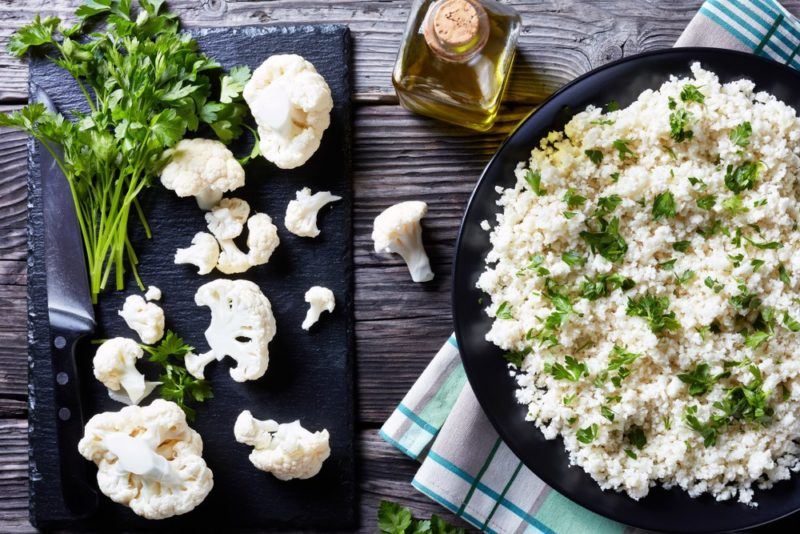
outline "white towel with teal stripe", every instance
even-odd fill
[[[466,380],[455,339],[452,335],[434,358],[381,429],[380,434],[389,444],[422,463],[411,485],[482,531],[503,533],[552,532],[558,533],[591,532],[595,534],[625,532],[626,527],[589,511],[552,490],[523,465],[501,440],[481,410]],[[749,51],[800,69],[800,21],[774,0],[708,0],[701,8],[675,46],[705,46]]]

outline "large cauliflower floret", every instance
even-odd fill
[[[304,237],[315,237],[319,235],[320,231],[317,226],[317,219],[319,210],[327,204],[336,201],[341,200],[341,197],[333,195],[327,191],[318,192],[312,195],[310,188],[304,188],[296,193],[296,200],[293,200],[288,203],[284,223],[288,231],[296,235]]]
[[[243,411],[237,419],[234,428],[234,434],[237,441],[255,447],[248,458],[254,466],[261,470],[272,473],[279,480],[308,479],[318,474],[325,460],[330,456],[329,433],[325,430],[312,433],[301,426],[299,420],[286,424],[280,424],[273,420],[262,421],[255,419],[249,411]]]
[[[407,201],[392,205],[375,218],[372,236],[377,253],[396,253],[402,256],[408,266],[413,282],[426,282],[432,280],[434,276],[422,240],[422,231],[420,222],[427,212],[427,203],[419,201]]]
[[[200,287],[195,296],[195,301],[198,306],[208,306],[211,311],[211,322],[204,334],[211,350],[203,354],[197,355],[189,353],[185,357],[185,363],[188,371],[197,378],[204,378],[204,367],[213,360],[222,360],[226,355],[237,361],[237,366],[230,369],[230,375],[236,381],[241,382],[258,379],[266,373],[269,359],[268,345],[276,333],[275,321],[269,300],[265,297],[256,284],[243,280],[232,280],[220,279],[208,283]]]
[[[117,337],[105,341],[98,349],[93,359],[93,370],[95,378],[105,385],[109,391],[109,396],[113,399],[126,404],[138,404],[143,398],[147,397],[160,382],[149,382],[135,367],[137,362],[144,354],[142,348],[132,339]]]
[[[210,273],[216,267],[220,254],[219,245],[215,237],[211,234],[204,232],[197,232],[191,241],[192,245],[187,248],[178,249],[175,254],[174,259],[174,264],[191,264],[198,267],[198,274],[203,275]]]
[[[312,286],[305,294],[304,300],[311,305],[301,326],[304,330],[308,330],[318,321],[322,311],[333,312],[335,305],[335,300],[333,292],[329,289],[321,286]]]
[[[251,267],[267,263],[272,254],[279,244],[277,229],[267,214],[260,213],[248,218],[250,210],[248,203],[243,200],[235,198],[224,199],[206,215],[207,225],[218,241],[221,251],[217,263],[217,269],[226,274],[234,274],[244,272]],[[234,241],[242,232],[245,221],[247,221],[248,235],[247,241],[248,249],[247,253],[240,250]]]
[[[179,197],[195,196],[200,209],[208,210],[221,200],[223,193],[239,188],[244,185],[245,179],[244,169],[227,147],[219,141],[207,139],[184,139],[166,153],[170,160],[161,172],[161,183],[168,189],[174,190]]]
[[[146,302],[140,295],[130,295],[126,299],[122,309],[118,313],[125,321],[128,327],[136,331],[143,342],[147,344],[153,344],[162,338],[164,333],[164,314],[162,309],[157,305],[151,302]]]
[[[330,115],[333,105],[330,89],[324,79],[309,61],[297,55],[272,55],[256,69],[244,88],[243,95],[258,126],[261,154],[279,168],[292,169],[305,163],[319,148],[323,133],[330,124]]]
[[[213,487],[213,475],[202,457],[203,444],[200,435],[187,425],[184,412],[173,402],[157,399],[147,407],[129,406],[117,412],[107,412],[96,415],[89,420],[78,446],[80,454],[98,466],[97,480],[100,490],[115,502],[128,506],[137,514],[149,519],[162,519],[189,512],[204,500]]]

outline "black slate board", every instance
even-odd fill
[[[356,515],[356,487],[354,463],[352,190],[350,178],[350,34],[345,26],[322,25],[221,28],[192,30],[202,48],[227,68],[244,63],[255,69],[269,54],[298,52],[312,62],[329,83],[335,104],[330,128],[325,132],[321,148],[307,164],[295,170],[281,171],[261,158],[247,166],[247,186],[228,195],[246,199],[254,212],[267,212],[278,227],[281,243],[268,264],[237,276],[257,283],[271,302],[277,324],[277,335],[270,344],[270,367],[262,379],[239,384],[227,374],[233,360],[211,364],[206,370],[216,397],[198,407],[194,427],[204,438],[204,457],[214,474],[215,487],[205,501],[190,514],[161,521],[147,521],[102,495],[97,513],[87,520],[76,521],[63,506],[59,476],[59,460],[55,440],[45,273],[40,176],[34,144],[29,159],[29,349],[31,522],[40,527],[68,526],[106,530],[183,529],[217,530],[251,528],[345,528],[354,526]],[[194,305],[195,290],[221,274],[198,276],[194,267],[172,265],[174,249],[187,246],[195,232],[206,230],[204,219],[193,198],[180,199],[157,184],[141,198],[155,238],[148,241],[132,215],[132,238],[140,259],[140,274],[145,283],[161,288],[167,325],[202,352],[208,349],[203,333],[209,322],[208,309]],[[299,418],[309,430],[330,429],[332,454],[317,477],[304,481],[282,482],[254,468],[247,459],[251,448],[234,442],[233,423],[243,409],[250,409],[256,418],[289,421]],[[322,232],[315,240],[290,235],[282,225],[286,206],[297,190],[306,185],[314,191],[327,190],[344,198],[321,211],[319,225]],[[30,82],[43,88],[61,111],[86,107],[76,85],[64,72],[42,60],[31,61]],[[123,407],[109,399],[103,386],[92,377],[91,364],[94,348],[87,343],[77,351],[86,416]],[[125,292],[104,292],[96,309],[98,328],[94,337],[135,336],[116,314],[126,295],[140,292],[129,278]],[[299,328],[307,308],[303,293],[314,284],[331,288],[337,298],[336,308],[307,333]],[[250,139],[232,147],[237,154],[246,154]],[[155,379],[153,367],[144,372]],[[93,477],[96,468],[86,461]]]

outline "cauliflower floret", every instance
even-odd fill
[[[296,235],[304,237],[315,237],[319,235],[320,231],[317,227],[317,219],[319,210],[328,203],[341,200],[341,197],[333,195],[327,191],[318,192],[312,195],[310,188],[304,188],[296,193],[296,199],[289,202],[287,206],[285,219],[284,223],[288,231]]]
[[[249,411],[243,411],[237,419],[234,428],[234,434],[237,441],[254,447],[249,457],[252,464],[259,469],[271,473],[280,480],[307,479],[318,474],[325,460],[330,456],[329,433],[325,430],[312,433],[301,426],[299,420],[286,424],[279,424],[273,420],[260,421],[254,418]]]
[[[322,76],[318,74],[313,65],[299,55],[272,55],[256,69],[244,88],[243,95],[258,126],[261,154],[279,168],[290,169],[303,165],[319,148],[323,133],[330,124],[330,115],[333,105],[330,89]]]
[[[422,240],[422,232],[420,221],[427,213],[427,203],[419,201],[408,201],[396,204],[386,209],[375,219],[372,237],[375,247],[375,252],[381,253],[396,253],[402,256],[408,266],[413,282],[426,282],[432,280],[434,276]]]
[[[211,311],[211,322],[204,334],[211,350],[203,354],[197,355],[191,353],[186,355],[184,360],[188,371],[197,378],[204,378],[204,367],[213,360],[221,360],[227,355],[237,361],[237,366],[229,370],[231,377],[238,382],[257,379],[264,375],[267,369],[269,360],[268,345],[276,333],[275,321],[269,300],[265,297],[256,284],[248,281],[219,279],[208,283],[200,287],[195,296],[195,301],[198,306],[208,306]]]
[[[318,286],[312,286],[305,294],[305,302],[309,303],[310,307],[302,324],[302,329],[307,330],[318,321],[322,311],[333,312],[335,305],[335,300],[333,292],[329,288]]]
[[[247,219],[250,209],[246,201],[234,198],[222,200],[219,205],[206,214],[206,219],[209,229],[218,240],[221,251],[217,263],[217,269],[226,274],[234,274],[244,272],[253,266],[267,263],[275,249],[279,244],[277,229],[267,214],[256,214]],[[248,235],[247,243],[248,247],[248,253],[241,251],[233,240],[241,234],[245,220],[247,221]]]
[[[232,240],[239,236],[242,232],[250,212],[250,205],[245,201],[238,198],[224,198],[211,211],[205,214],[205,218],[209,231],[219,240]]]
[[[175,191],[179,197],[195,196],[199,207],[206,211],[219,202],[225,192],[233,190],[243,186],[245,181],[244,169],[227,147],[219,141],[207,139],[183,139],[174,147],[166,152],[170,160],[161,172],[161,181],[165,188]]]
[[[174,264],[191,264],[198,267],[198,274],[203,275],[210,273],[216,266],[220,255],[219,244],[213,235],[205,232],[197,232],[191,241],[192,246],[177,250],[174,259]]]
[[[136,331],[142,341],[147,344],[153,344],[162,338],[164,333],[164,314],[162,309],[157,305],[151,302],[146,302],[140,295],[130,295],[126,299],[122,309],[118,313],[124,320],[129,328]]]
[[[154,286],[148,286],[147,290],[145,293],[144,298],[148,301],[156,301],[160,300],[162,296],[162,292],[158,287]]]
[[[128,506],[137,514],[149,519],[162,519],[189,512],[204,500],[213,487],[213,475],[202,457],[203,444],[200,435],[187,425],[184,412],[173,402],[157,399],[147,407],[129,406],[117,412],[106,412],[93,416],[86,425],[84,435],[77,446],[80,454],[98,466],[97,482],[100,490],[115,502]]]
[[[154,382],[146,381],[144,376],[136,369],[135,364],[143,355],[143,350],[136,342],[127,338],[117,337],[105,341],[98,349],[93,359],[93,370],[95,378],[107,387],[111,398],[128,405],[137,404],[151,393],[160,382]]]

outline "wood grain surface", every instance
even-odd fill
[[[375,532],[375,510],[380,499],[398,500],[420,515],[448,514],[409,486],[417,465],[379,439],[376,431],[451,331],[449,288],[453,246],[463,209],[480,171],[507,133],[545,96],[573,78],[603,63],[640,52],[671,46],[699,7],[701,0],[515,0],[504,2],[515,6],[524,18],[518,56],[502,119],[492,133],[476,134],[412,115],[397,106],[389,77],[411,0],[171,0],[167,2],[187,26],[237,25],[303,22],[349,23],[355,39],[355,129],[354,178],[355,190],[356,331],[361,505],[361,532]],[[0,129],[0,380],[0,532],[31,532],[27,517],[26,381],[27,375],[25,319],[26,275],[26,148],[23,134]],[[389,204],[406,199],[426,200],[431,208],[424,222],[425,240],[437,278],[427,285],[412,284],[405,266],[397,259],[373,254],[370,237],[372,219]],[[38,13],[69,17],[79,0],[0,0],[0,112],[18,107],[27,101],[27,66],[5,53],[5,44],[14,30]],[[800,12],[800,0],[782,1],[791,11]]]

